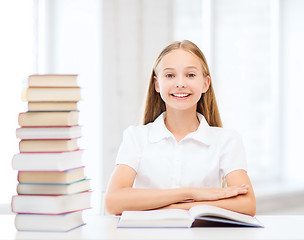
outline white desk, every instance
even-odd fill
[[[162,228],[140,229],[136,228],[130,229],[116,229],[117,218],[109,216],[83,216],[87,223],[87,225],[72,231],[65,233],[50,233],[28,232],[17,232],[14,226],[14,215],[0,215],[0,239],[86,239],[107,239],[112,240],[127,239],[131,240],[142,239],[172,239],[176,240],[181,239],[185,240],[186,239],[231,239],[235,240],[239,239],[243,240],[250,239],[273,239],[277,240],[284,239],[292,240],[299,239],[304,239],[304,215],[300,216],[258,216],[259,220],[265,225],[265,228],[187,228]]]

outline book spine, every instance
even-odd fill
[[[90,186],[83,172],[75,174],[73,179],[85,178],[74,182],[57,183],[50,182],[46,183],[42,183],[37,180],[37,176],[42,176],[47,172],[63,173],[84,167],[82,161],[83,149],[79,149],[77,140],[81,137],[81,126],[78,125],[79,111],[76,104],[81,100],[81,89],[77,84],[77,75],[53,75],[49,75],[31,75],[28,79],[28,86],[23,93],[23,100],[28,101],[28,108],[27,112],[21,112],[18,116],[18,122],[20,127],[16,132],[16,137],[22,140],[22,149],[19,147],[19,153],[14,155],[12,162],[12,168],[18,171],[17,179],[19,183],[17,186],[28,185],[24,188],[24,194],[20,194],[17,189],[17,195],[12,196],[11,203],[12,212],[33,215],[42,214],[51,216],[61,214],[80,211],[91,208],[89,201],[91,192],[86,190]],[[69,193],[52,194],[56,193],[55,184],[69,188]],[[21,172],[29,172],[29,179],[34,179],[32,183],[22,183]],[[30,102],[39,105],[32,108],[40,111],[30,111],[29,106]],[[52,229],[47,222],[41,223],[47,231]],[[33,191],[31,195],[31,186],[37,186],[41,185]],[[31,226],[35,229],[37,225],[33,222]],[[25,142],[30,139],[33,142]],[[82,180],[85,183],[78,183]],[[48,191],[44,190],[49,186]],[[40,138],[36,136],[44,136]],[[44,191],[40,191],[39,187]]]

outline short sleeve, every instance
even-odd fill
[[[243,169],[243,170],[247,171],[247,164],[245,150],[242,138],[237,132],[233,131],[228,131],[225,135],[221,146],[220,163],[220,170],[224,177],[225,176],[229,173],[235,170]]]
[[[126,129],[123,134],[123,139],[121,144],[120,145],[116,159],[116,164],[123,164],[127,165],[131,167],[137,172],[142,153],[141,155],[142,150],[140,146],[138,137],[136,133],[136,127],[132,126]]]

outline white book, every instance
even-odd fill
[[[68,139],[77,138],[81,137],[82,132],[81,134],[82,126],[78,126],[57,127],[25,127],[17,128],[16,130],[16,134],[17,138],[24,139]]]
[[[79,227],[85,225],[82,216],[82,211],[75,212],[56,215],[29,214],[17,214],[15,218],[15,226],[18,231],[39,231],[46,232],[44,231],[55,232],[66,232]]]
[[[124,211],[121,216],[117,226],[122,228],[125,227],[182,227],[186,228],[193,227],[214,227],[235,226],[258,227],[263,227],[263,225],[254,217],[248,215],[242,214],[217,207],[209,205],[198,205],[193,207],[189,210],[177,209],[164,209],[160,210],[138,211]]]
[[[83,150],[78,150],[74,151],[49,153],[51,152],[39,153],[19,153],[14,155],[12,162],[12,166],[14,170],[25,171],[64,171],[70,169],[77,168],[82,166],[82,158]]]
[[[90,180],[88,179],[85,179],[71,183],[65,184],[53,184],[47,183],[43,184],[35,183],[19,183],[17,186],[17,192],[18,194],[27,195],[60,195],[73,194],[91,190],[90,189]]]
[[[67,195],[16,195],[12,197],[12,211],[16,213],[39,214],[50,214],[54,215],[77,211],[91,208],[90,200],[91,192],[84,192],[80,193]]]

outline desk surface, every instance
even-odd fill
[[[304,215],[284,216],[258,216],[259,220],[265,225],[265,228],[179,228],[150,228],[140,229],[136,228],[130,229],[116,229],[117,218],[110,216],[84,216],[87,225],[66,233],[50,233],[28,232],[17,232],[14,226],[14,215],[0,215],[0,239],[85,239],[106,239],[112,240],[127,239],[132,240],[141,239],[172,239],[176,240],[181,239],[235,239],[233,240],[240,239],[244,240],[249,239],[291,239],[304,239]]]

